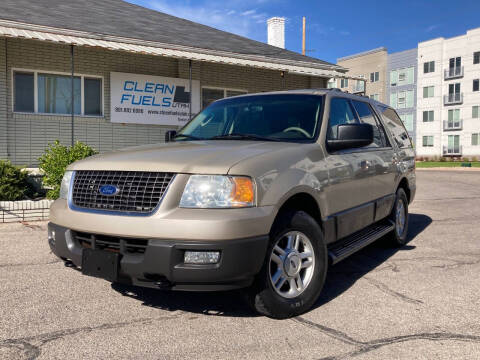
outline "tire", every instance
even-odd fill
[[[399,188],[397,191],[395,200],[390,219],[394,222],[395,226],[394,230],[389,234],[389,241],[392,246],[399,247],[404,246],[408,241],[407,235],[408,233],[409,213],[408,212],[408,200],[405,192],[403,188]],[[401,213],[403,212],[403,218]]]
[[[305,212],[297,211],[280,214],[276,220],[270,233],[270,241],[263,266],[254,283],[247,293],[248,302],[257,312],[272,318],[283,319],[299,315],[309,310],[318,298],[323,287],[327,273],[328,261],[327,249],[321,229],[317,222]]]

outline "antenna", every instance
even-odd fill
[[[302,45],[302,55],[305,55],[306,53],[305,41],[306,39],[306,19],[307,18],[303,17],[303,28]]]

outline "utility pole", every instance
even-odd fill
[[[306,19],[307,18],[303,17],[303,28],[302,45],[302,55],[305,55],[306,53],[306,47],[305,43],[306,37]]]

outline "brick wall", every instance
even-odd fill
[[[189,78],[188,61],[155,56],[133,54],[125,52],[79,47],[75,51],[75,72],[80,74],[104,76],[104,117],[75,117],[75,139],[86,143],[103,152],[119,148],[163,141],[165,131],[173,127],[168,126],[110,123],[110,72],[121,72],[183,78]],[[43,152],[47,145],[57,139],[66,144],[71,143],[71,116],[12,113],[12,91],[8,89],[8,141],[9,157],[14,164],[34,166],[38,164],[37,159]],[[252,68],[217,64],[193,62],[192,78],[201,82],[201,86],[225,87],[245,90],[252,92],[317,87],[325,87],[325,80],[289,74],[282,78],[279,72]],[[71,71],[69,46],[29,40],[8,39],[7,84],[10,84],[13,68],[63,72],[67,73]],[[0,128],[2,124],[2,110],[5,105],[5,90],[2,94],[2,76],[5,72],[4,40],[0,39],[0,105]],[[7,141],[0,141],[0,157],[5,158],[1,145]]]

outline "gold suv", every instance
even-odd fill
[[[81,268],[83,274],[102,278],[115,282],[172,290],[222,290],[245,288],[250,303],[260,313],[277,318],[294,316],[308,310],[320,295],[329,265],[336,263],[377,239],[386,236],[398,246],[407,242],[408,206],[415,194],[415,168],[412,144],[400,118],[392,108],[370,99],[333,90],[322,89],[253,94],[220,100],[207,107],[177,133],[170,130],[166,135],[166,143],[130,148],[92,157],[72,164],[64,176],[60,197],[52,206],[48,234],[49,244],[57,256]]]

